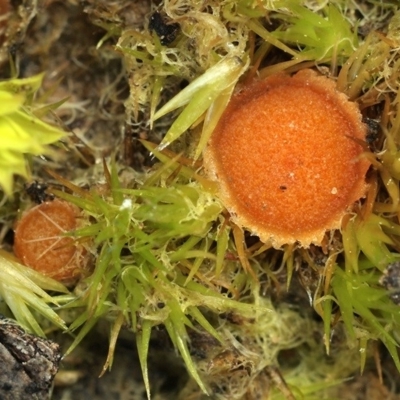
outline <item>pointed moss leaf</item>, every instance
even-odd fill
[[[33,297],[31,292],[25,288],[14,286],[7,294],[6,299],[8,295],[13,295],[15,302],[10,308],[17,306],[28,306],[42,315],[49,321],[54,325],[64,330],[68,329],[67,328],[66,324],[48,304],[44,300],[34,296]],[[30,326],[33,327],[39,325],[35,317],[29,312],[25,312],[23,316],[20,314],[14,314],[18,321],[18,317],[29,318]]]
[[[28,268],[18,264],[17,262],[10,261],[0,255],[0,285],[4,287],[4,290],[12,290],[16,286],[24,288],[33,294],[41,297],[48,302],[52,302],[52,297],[43,290],[35,283],[25,275],[24,270]]]
[[[81,314],[81,317],[79,321],[81,323],[85,322],[84,323],[78,334],[75,338],[73,342],[70,346],[65,353],[65,356],[71,353],[79,344],[87,334],[95,325],[99,319],[101,317],[91,317],[89,318],[87,314]],[[73,330],[72,325],[69,329],[72,331]],[[78,319],[73,322],[77,323]]]
[[[352,219],[347,222],[346,226],[342,229],[342,237],[345,256],[346,262],[346,269],[351,268],[354,272],[358,272],[358,266],[359,254],[360,250],[357,241],[354,224],[354,219]]]
[[[381,339],[384,344],[392,357],[398,371],[400,371],[400,362],[398,348],[398,344],[393,343],[392,341],[387,339],[386,337],[382,337]]]
[[[216,338],[219,342],[223,343],[223,339],[219,333],[216,330],[208,321],[200,311],[197,307],[190,307],[189,312],[192,317],[211,335]]]
[[[230,227],[227,225],[222,225],[221,229],[217,234],[217,249],[216,253],[217,257],[216,259],[215,270],[216,276],[219,276],[222,272],[226,256],[226,253],[228,249],[230,233]]]
[[[260,21],[251,19],[248,23],[248,27],[252,30],[268,43],[269,43],[283,51],[291,55],[295,58],[300,58],[299,54],[283,43],[282,41],[278,40],[278,35],[270,32],[266,29]]]
[[[107,358],[100,376],[104,374],[107,369],[111,369],[114,359],[114,355],[118,337],[125,320],[124,315],[121,311],[118,316],[115,319],[112,325],[111,331],[109,335],[109,346],[108,351]]]
[[[222,89],[228,86],[232,83],[230,79],[232,72],[236,72],[242,68],[242,63],[238,58],[234,57],[235,58],[227,58],[222,60],[209,69],[202,75],[193,81],[159,110],[155,114],[154,118],[155,120],[176,109],[188,104],[192,99],[202,88],[216,85]]]
[[[10,292],[1,293],[4,300],[9,307],[11,311],[15,318],[22,327],[27,330],[39,336],[43,337],[45,336],[44,332],[33,315],[27,306],[20,298],[16,293]]]
[[[235,84],[238,78],[245,69],[241,60],[235,57],[225,58],[210,68],[202,75],[192,82],[165,105],[155,113],[154,120],[159,118],[172,111],[185,105],[187,105],[168,131],[160,146],[163,148],[175,140],[186,130],[207,110],[220,94],[227,88]]]
[[[152,327],[151,321],[143,320],[142,323],[142,327],[141,331],[137,332],[136,336],[136,340],[140,363],[147,396],[148,400],[151,398],[150,393],[150,387],[148,371],[148,365],[147,360],[149,348],[150,338]]]
[[[160,149],[162,149],[174,141],[188,129],[211,105],[215,100],[218,94],[217,89],[210,86],[206,86],[198,90],[197,93],[193,96],[192,100],[185,108],[171,126],[162,142],[161,141]]]
[[[218,96],[208,109],[206,114],[201,136],[195,152],[194,159],[197,160],[200,156],[211,136],[231,97],[232,93],[234,89],[234,85],[231,85],[223,90]]]
[[[12,311],[17,321],[32,331],[39,335],[44,335],[35,318],[27,306],[41,314],[55,325],[60,327],[66,329],[65,323],[54,311],[47,303],[55,303],[55,300],[41,288],[38,284],[45,283],[45,286],[53,288],[55,290],[59,289],[66,293],[66,289],[60,284],[53,283],[51,278],[36,279],[36,284],[30,277],[39,274],[28,270],[30,269],[25,267],[14,261],[11,261],[11,257],[6,257],[5,253],[1,251],[0,258],[0,295]]]
[[[195,365],[190,353],[186,340],[182,335],[182,330],[185,330],[184,325],[180,326],[179,321],[167,319],[164,323],[170,338],[174,345],[178,350],[184,361],[188,371],[204,393],[208,395],[208,392],[198,373]]]
[[[344,272],[338,268],[336,269],[335,275],[332,280],[331,283],[333,290],[339,304],[342,317],[347,330],[351,338],[355,339],[355,333],[353,325],[354,324],[353,305],[353,297],[351,285],[351,278]]]
[[[66,97],[58,101],[44,106],[39,108],[34,111],[34,115],[39,118],[45,117],[49,112],[55,110],[61,106],[66,102],[68,101],[70,97]]]
[[[353,300],[354,308],[354,312],[363,317],[363,318],[374,330],[375,335],[381,339],[385,338],[385,342],[388,343],[396,344],[396,340],[392,337],[380,323],[378,317],[371,312],[367,307],[356,299]]]
[[[326,349],[327,354],[329,355],[330,351],[331,325],[332,315],[332,310],[333,300],[329,298],[325,299],[322,304],[323,311],[324,333],[324,341]]]
[[[29,93],[33,93],[39,89],[42,83],[43,78],[44,74],[40,73],[31,77],[24,78],[12,79],[0,82],[0,91],[6,91],[13,94],[22,92]]]
[[[371,213],[367,220],[360,220],[355,229],[356,236],[358,244],[361,250],[376,267],[382,270],[388,264],[393,261],[393,256],[387,248],[386,244],[393,244],[393,241],[383,232],[383,227],[387,227],[390,228],[390,222],[381,217]]]

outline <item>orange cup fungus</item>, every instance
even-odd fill
[[[25,213],[17,224],[15,231],[14,247],[14,251],[17,257],[26,265],[56,280],[67,282],[72,281],[81,275],[84,262],[84,258],[85,252],[82,246],[75,244],[73,238],[64,235],[64,234],[77,228],[77,218],[79,214],[78,208],[67,202],[59,200],[45,202],[31,209]]]
[[[298,242],[303,248],[312,244],[320,245],[327,230],[340,228],[342,219],[356,201],[364,196],[366,189],[365,176],[370,164],[362,155],[366,132],[359,109],[355,103],[350,102],[344,94],[337,91],[333,81],[310,70],[303,70],[292,76],[281,73],[253,83],[243,88],[233,96],[217,126],[204,153],[204,164],[209,177],[218,182],[219,196],[232,216],[234,222],[259,236],[261,241],[271,244],[275,247]]]

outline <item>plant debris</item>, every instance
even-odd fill
[[[4,400],[11,400],[15,399],[26,400],[41,400],[50,399],[50,393],[53,380],[58,370],[61,359],[61,355],[60,346],[55,342],[26,333],[17,325],[12,321],[0,316],[0,357],[2,361],[0,367],[0,397]]]

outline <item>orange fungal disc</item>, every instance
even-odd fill
[[[71,281],[80,276],[82,272],[84,256],[85,252],[82,246],[76,245],[71,237],[64,236],[64,233],[71,231],[77,228],[77,218],[79,214],[78,208],[67,202],[59,200],[45,202],[31,209],[24,214],[18,223],[15,230],[14,251],[17,257],[26,265],[50,277],[60,281]]]
[[[306,248],[311,244],[320,244],[326,231],[339,228],[343,217],[357,200],[364,196],[366,189],[365,176],[370,164],[362,155],[364,149],[360,143],[365,141],[366,130],[357,105],[349,101],[345,95],[337,91],[333,81],[310,70],[302,70],[292,77],[285,74],[277,74],[263,80],[253,82],[234,95],[219,122],[204,153],[204,166],[210,178],[218,182],[220,197],[231,214],[234,222],[259,236],[263,242],[270,243],[275,247],[297,242]]]

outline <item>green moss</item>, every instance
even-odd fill
[[[291,43],[301,48],[299,57],[311,60],[320,61],[328,59],[335,65],[342,62],[354,52],[358,45],[358,39],[356,31],[352,28],[348,20],[342,17],[343,15],[334,4],[331,4],[321,10],[326,15],[321,15],[305,7],[292,3],[288,9],[290,10],[287,14],[282,16],[284,23],[278,30],[274,31],[274,36],[287,43]]]
[[[67,135],[56,127],[52,126],[38,118],[35,113],[42,114],[44,113],[33,106],[35,93],[40,87],[43,75],[37,75],[33,77],[24,79],[13,79],[6,81],[0,82],[0,127],[1,133],[0,158],[0,185],[4,191],[9,197],[12,193],[13,187],[13,175],[20,175],[27,178],[29,174],[26,156],[31,154],[36,156],[50,152],[48,145],[54,143]]]
[[[76,237],[93,239],[93,251],[98,251],[94,273],[84,281],[84,287],[74,300],[70,295],[56,299],[65,303],[66,308],[84,307],[82,314],[70,326],[71,331],[81,328],[68,353],[72,351],[100,318],[105,317],[113,320],[113,332],[117,333],[123,323],[137,334],[137,343],[144,376],[148,376],[146,362],[151,330],[161,324],[165,326],[172,341],[184,360],[189,372],[206,393],[207,389],[202,381],[192,360],[188,345],[189,337],[188,328],[204,330],[220,342],[224,340],[205,317],[203,310],[219,314],[232,311],[249,314],[254,310],[254,306],[231,299],[234,288],[227,287],[228,293],[224,294],[224,287],[213,282],[217,257],[224,258],[224,253],[216,256],[210,251],[217,246],[223,253],[227,247],[218,245],[219,236],[218,229],[223,229],[222,206],[202,184],[196,181],[196,173],[190,168],[184,166],[180,172],[179,156],[156,168],[146,177],[132,175],[134,188],[128,189],[121,187],[117,174],[117,166],[113,163],[110,174],[106,168],[108,191],[101,196],[95,189],[89,192],[76,191],[79,197],[56,191],[54,193],[82,208],[93,221],[90,225],[73,232]],[[231,273],[242,274],[237,265]],[[149,395],[150,387],[146,377],[146,386]],[[111,365],[112,353],[108,357]]]
[[[11,254],[1,250],[0,253],[0,295],[5,304],[19,323],[27,330],[41,336],[45,335],[43,330],[38,321],[38,315],[40,315],[57,327],[66,330],[67,326],[49,304],[58,305],[57,301],[45,291],[65,293],[69,291],[62,284],[44,276],[30,268],[24,266],[17,262]]]

